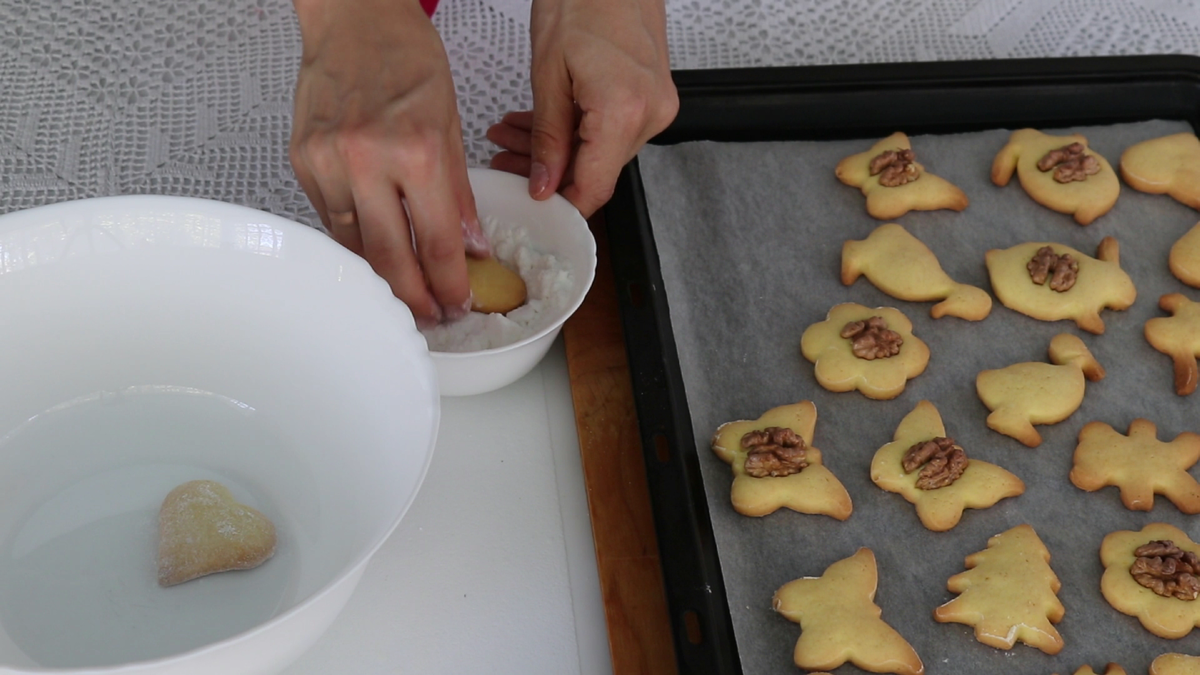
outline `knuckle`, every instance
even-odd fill
[[[426,266],[437,266],[464,256],[463,245],[460,237],[446,236],[443,232],[433,236],[428,237],[423,241],[419,242],[420,256]]]

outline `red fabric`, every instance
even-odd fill
[[[420,0],[420,4],[425,11],[427,15],[432,16],[437,6],[439,0]]]

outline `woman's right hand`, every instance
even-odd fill
[[[365,258],[424,326],[465,315],[471,303],[464,252],[487,256],[489,246],[481,230],[467,175],[455,92],[444,48],[434,27],[416,0],[295,0],[304,46],[296,90],[290,156],[298,179],[333,238]]]

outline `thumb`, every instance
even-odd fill
[[[529,177],[529,193],[536,199],[545,199],[557,191],[570,160],[570,156],[575,129],[575,109],[569,75],[564,64],[540,68],[531,78],[534,102],[531,135],[531,163]]]

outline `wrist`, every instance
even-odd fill
[[[373,26],[382,22],[394,31],[418,23],[428,23],[429,19],[420,0],[293,0],[301,34],[305,55],[327,40],[341,28],[348,26],[352,33],[359,31],[362,26]]]

